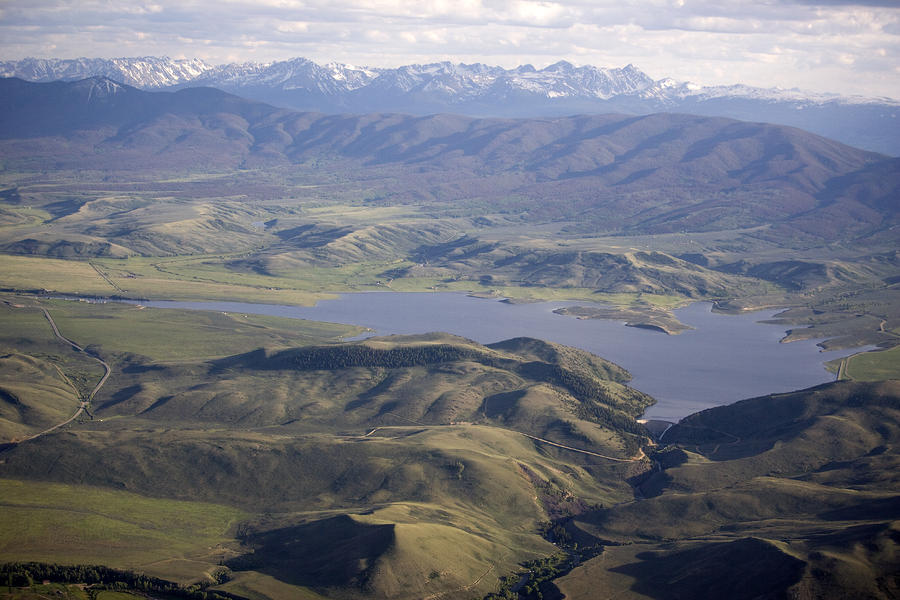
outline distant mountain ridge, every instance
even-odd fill
[[[528,64],[511,69],[481,64],[454,64],[447,62],[386,68],[366,68],[337,63],[320,65],[303,57],[268,63],[235,63],[217,66],[198,59],[174,59],[161,57],[105,59],[28,59],[0,62],[0,76],[43,82],[103,76],[147,91],[207,86],[275,105],[306,111],[367,113],[376,112],[400,112],[414,114],[453,113],[485,117],[533,117],[612,112],[639,114],[674,112],[734,118],[794,126],[862,148],[898,156],[900,152],[900,101],[886,98],[866,98],[737,85],[705,87],[665,78],[656,81],[631,64],[623,68],[577,67],[563,60],[539,70]]]
[[[794,128],[672,113],[643,116],[607,115],[531,119],[483,119],[447,114],[419,117],[396,114],[338,115],[296,112],[241,98],[212,88],[191,88],[170,92],[145,92],[101,77],[74,82],[32,83],[16,79],[0,79],[0,157],[10,169],[82,169],[110,171],[184,168],[214,170],[319,163],[321,168],[391,173],[391,203],[506,200],[515,197],[516,210],[539,222],[573,218],[592,227],[645,232],[704,231],[772,225],[767,236],[810,236],[827,239],[879,235],[895,238],[898,160],[860,150]]]
[[[48,59],[28,58],[17,61],[0,62],[0,74],[4,77],[16,77],[34,82],[69,81],[101,76],[142,89],[160,89],[187,82],[199,76],[214,66],[199,59],[173,59],[166,57],[141,57],[139,58],[118,58],[110,59],[88,58],[64,59]]]
[[[321,65],[302,57],[268,63],[236,63],[213,65],[199,59],[173,59],[166,57],[141,57],[108,59],[28,59],[0,62],[0,76],[16,77],[35,82],[82,79],[97,76],[103,76],[146,90],[195,85],[250,87],[263,84],[274,89],[318,91],[327,94],[349,93],[378,81],[376,89],[394,89],[404,92],[422,90],[449,95],[457,99],[479,95],[497,88],[515,89],[551,98],[568,97],[584,97],[605,98],[640,91],[655,84],[651,78],[632,65],[619,69],[611,69],[589,66],[577,67],[563,60],[540,70],[528,65],[511,69],[481,64],[453,64],[448,62],[406,65],[394,69],[359,67],[337,63]]]

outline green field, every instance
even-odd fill
[[[183,502],[152,498],[132,493],[90,486],[4,479],[0,481],[0,522],[0,561],[33,561],[72,564],[102,564],[117,568],[140,570],[152,575],[188,582],[203,577],[221,560],[234,552],[234,526],[248,515],[240,510],[209,503]]]
[[[216,358],[252,350],[262,346],[277,347],[290,347],[312,342],[337,341],[343,338],[357,335],[364,330],[360,327],[269,316],[151,308],[119,303],[92,304],[85,302],[9,297],[7,304],[0,304],[0,320],[7,334],[0,337],[0,342],[10,348],[25,343],[48,350],[65,351],[65,346],[56,340],[49,325],[38,307],[47,307],[63,334],[85,346],[97,346],[110,355],[138,354],[153,360],[174,361],[195,358]]]
[[[7,600],[44,600],[47,598],[60,598],[66,600],[90,600],[88,595],[79,585],[69,585],[52,583],[47,585],[38,584],[30,588],[19,589],[15,588],[0,587],[0,599]],[[136,596],[128,596],[129,600]]]
[[[890,349],[864,353],[853,356],[848,359],[844,372],[846,376],[852,379],[862,381],[876,381],[890,379],[900,379],[900,347],[895,347]]]
[[[210,300],[256,301],[265,303],[309,305],[320,299],[334,296],[325,292],[313,293],[305,289],[284,288],[284,282],[269,280],[270,287],[256,282],[250,283],[224,273],[217,279],[160,271],[143,261],[137,264],[123,263],[96,263],[116,286],[110,285],[87,261],[68,261],[46,258],[6,256],[0,271],[0,283],[3,287],[21,290],[44,290],[61,294],[75,294],[90,297],[107,297],[115,295],[141,299]]]

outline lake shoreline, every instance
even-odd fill
[[[532,337],[580,348],[624,367],[633,376],[628,385],[658,400],[642,415],[645,419],[675,422],[700,410],[766,394],[792,391],[835,380],[825,368],[824,362],[857,353],[856,349],[824,355],[813,340],[780,345],[784,328],[762,322],[772,317],[768,312],[725,315],[713,311],[711,303],[699,302],[673,310],[676,318],[690,328],[677,335],[661,335],[659,331],[640,327],[627,327],[621,320],[573,318],[558,314],[558,310],[587,304],[582,301],[561,301],[515,304],[496,299],[475,298],[460,292],[383,292],[344,293],[332,300],[322,300],[312,307],[254,303],[157,301],[141,299],[108,298],[104,299],[71,298],[84,301],[111,301],[155,307],[259,314],[356,325],[371,330],[360,338],[393,334],[417,334],[439,330],[487,344],[515,337]],[[597,304],[593,309],[610,310],[609,306]]]

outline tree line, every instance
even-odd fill
[[[507,370],[527,379],[549,383],[565,389],[580,401],[575,413],[580,418],[640,436],[646,435],[644,427],[633,420],[645,409],[643,403],[630,401],[609,392],[598,379],[555,364],[539,361],[522,362],[469,348],[448,344],[401,346],[394,348],[375,348],[362,344],[351,345],[303,347],[278,353],[268,364],[269,368],[287,368],[299,370],[329,370],[358,367],[369,368],[406,368],[461,361],[473,361],[489,367]]]
[[[466,360],[472,360],[490,366],[500,367],[500,362],[506,362],[478,351],[448,344],[436,344],[419,346],[403,346],[388,349],[374,348],[364,345],[326,346],[307,347],[283,352],[275,357],[276,361],[299,370],[327,370],[357,367],[405,368]]]
[[[9,587],[29,587],[36,582],[49,581],[56,583],[80,583],[107,589],[124,590],[133,590],[160,594],[172,598],[183,598],[191,600],[249,600],[244,597],[222,591],[207,589],[212,585],[223,583],[228,580],[227,570],[221,569],[214,574],[214,581],[206,581],[188,586],[183,586],[177,583],[128,570],[121,570],[99,565],[63,565],[52,563],[26,562],[10,562],[0,564],[0,584],[5,584]]]

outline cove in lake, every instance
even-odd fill
[[[659,402],[647,410],[644,418],[673,421],[703,409],[757,396],[800,389],[835,379],[822,363],[860,350],[820,352],[815,340],[779,343],[785,332],[782,326],[758,323],[776,314],[770,310],[731,316],[712,312],[710,303],[696,303],[674,311],[679,320],[695,328],[675,336],[640,328],[626,327],[619,320],[582,320],[553,313],[557,308],[588,304],[583,302],[549,302],[518,304],[470,297],[459,293],[418,293],[374,292],[342,294],[337,300],[324,300],[311,307],[222,302],[143,301],[145,307],[178,308],[270,315],[360,325],[374,330],[370,335],[410,334],[440,331],[459,335],[485,344],[521,336],[538,338],[584,349],[626,368],[634,377],[629,385],[653,396]]]

